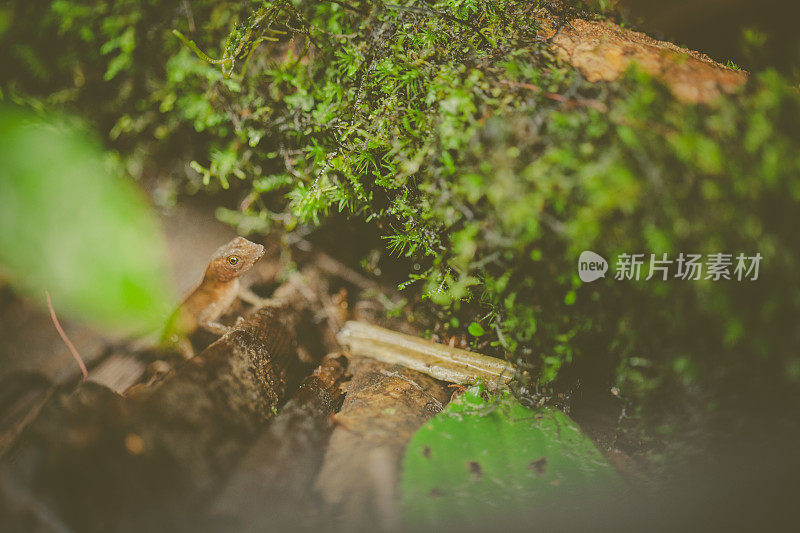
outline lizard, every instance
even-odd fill
[[[217,321],[238,297],[251,303],[258,304],[262,303],[258,297],[240,287],[239,277],[250,269],[265,254],[265,248],[242,237],[237,237],[220,247],[212,256],[205,270],[201,282],[187,294],[167,322],[162,335],[162,345],[177,347],[185,356],[191,352],[185,339],[200,328],[218,335],[224,335],[230,329]]]

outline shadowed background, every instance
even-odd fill
[[[693,49],[703,51],[713,58],[724,63],[730,59],[747,70],[765,66],[773,66],[796,79],[798,75],[798,59],[800,55],[800,33],[797,29],[797,22],[800,18],[800,3],[790,0],[618,0],[617,5],[643,30],[674,41]],[[764,40],[761,50],[754,49],[755,43],[747,43],[745,37],[745,30],[753,30],[757,33],[751,38]]]

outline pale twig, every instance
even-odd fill
[[[426,374],[440,380],[461,384],[473,383],[480,379],[491,389],[497,389],[511,381],[514,368],[508,361],[444,345],[358,321],[348,321],[336,336],[341,345],[348,347],[351,354],[370,358],[389,364],[397,364]]]

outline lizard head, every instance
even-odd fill
[[[236,237],[228,243],[217,250],[209,263],[206,273],[207,277],[212,277],[218,281],[225,282],[233,280],[249,270],[251,266],[261,258],[265,252],[264,246],[252,242],[242,237]]]

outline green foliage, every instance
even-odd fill
[[[482,386],[475,386],[448,404],[445,409],[421,428],[410,441],[405,453],[400,487],[403,511],[408,526],[421,526],[455,521],[467,523],[488,515],[520,512],[533,513],[537,506],[544,507],[568,495],[593,490],[621,489],[620,480],[615,471],[569,417],[557,409],[543,408],[534,411],[524,407],[507,392],[496,398],[487,398]]]
[[[131,184],[118,176],[118,169],[104,160],[102,151],[87,135],[63,122],[46,121],[8,107],[0,107],[0,221],[0,269],[16,288],[43,302],[44,292],[50,291],[59,314],[73,317],[114,332],[137,333],[154,329],[162,324],[171,303],[164,246],[157,220],[142,196]]]
[[[543,383],[608,390],[617,384],[625,397],[669,404],[679,390],[701,408],[707,393],[736,403],[749,390],[789,391],[800,382],[800,343],[794,318],[800,315],[798,205],[800,198],[800,96],[774,72],[755,73],[742,91],[707,105],[679,104],[662,85],[634,69],[620,82],[591,84],[557,61],[537,32],[541,16],[561,22],[583,9],[579,2],[369,2],[191,2],[193,14],[165,9],[150,0],[118,2],[60,0],[42,13],[38,3],[16,2],[12,23],[2,36],[16,68],[5,93],[48,94],[90,111],[123,149],[157,141],[156,153],[193,162],[194,171],[175,173],[191,190],[229,188],[248,198],[244,212],[219,211],[221,217],[247,231],[266,231],[277,224],[288,231],[345,217],[352,226],[376,228],[384,238],[387,254],[409,258],[408,297],[430,303],[457,334],[482,329],[481,347],[513,358],[520,368],[518,383],[530,390]],[[758,282],[615,281],[612,276],[584,285],[577,276],[576,262],[582,249],[613,258],[619,253],[762,253],[762,275]],[[49,54],[54,43],[32,37],[56,23],[61,29],[57,40],[63,54]],[[197,58],[196,51],[226,61],[217,66]],[[195,43],[193,52],[172,33],[173,28]]]

